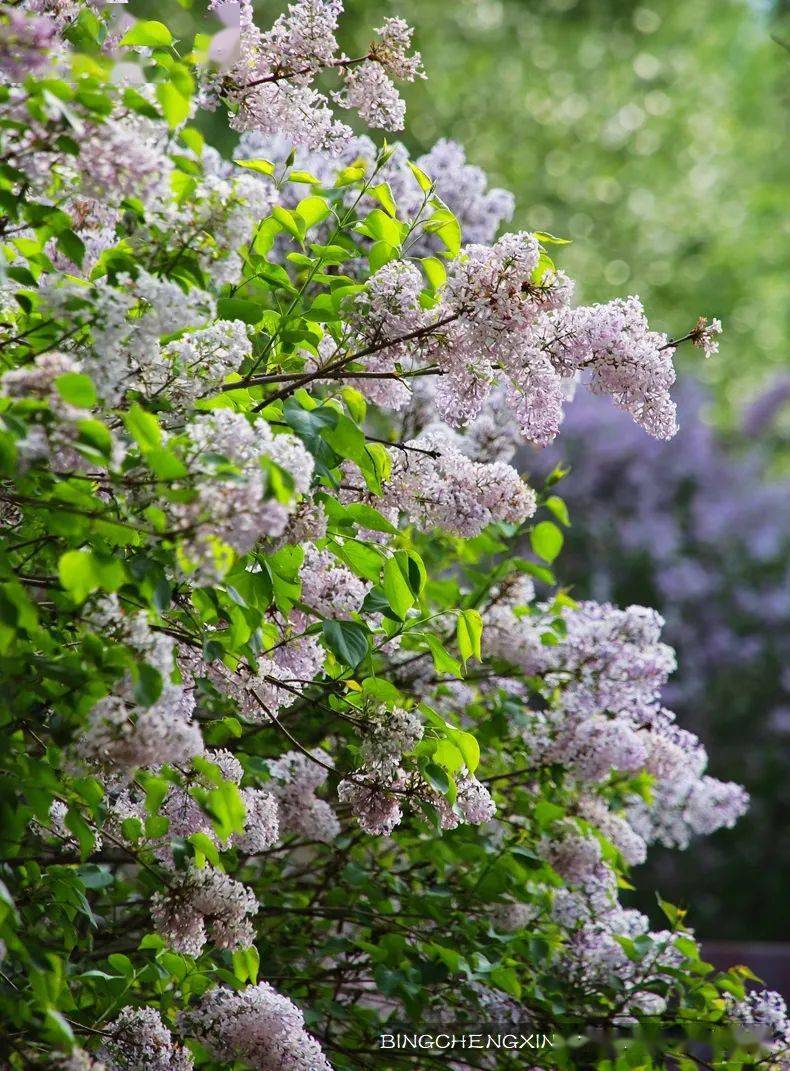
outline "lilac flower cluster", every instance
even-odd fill
[[[694,735],[676,726],[674,714],[660,707],[659,694],[675,665],[674,651],[659,640],[663,621],[656,612],[637,606],[623,611],[607,604],[585,603],[561,611],[562,628],[560,636],[551,630],[555,612],[544,606],[527,607],[532,591],[521,583],[498,600],[486,614],[486,641],[490,653],[519,667],[526,675],[544,677],[548,689],[560,689],[556,703],[531,715],[523,738],[535,763],[561,763],[577,781],[594,785],[607,779],[613,771],[632,775],[643,769],[654,777],[654,795],[651,804],[634,795],[614,834],[635,861],[644,854],[639,841],[686,847],[692,834],[708,834],[721,827],[731,827],[747,808],[748,796],[739,785],[721,782],[705,774],[707,753]]]
[[[109,1026],[109,1036],[103,1043],[99,1051],[99,1057],[103,1061],[106,1071],[193,1071],[193,1059],[188,1050],[173,1039],[171,1032],[164,1024],[158,1011],[152,1007],[134,1007],[126,1006]]]
[[[208,922],[213,943],[219,948],[233,950],[251,946],[254,941],[254,931],[250,917],[258,911],[258,903],[254,892],[225,873],[212,867],[206,866],[202,868],[193,867],[184,875],[174,879],[165,892],[156,892],[151,901],[151,913],[155,928],[164,938],[173,950],[192,956],[199,955],[207,940],[206,922]]]
[[[309,489],[315,461],[300,440],[288,434],[274,436],[267,422],[261,419],[251,423],[245,416],[226,409],[219,409],[195,420],[190,426],[189,434],[193,451],[192,471],[213,478],[198,482],[191,501],[175,504],[172,510],[175,521],[190,532],[184,544],[184,567],[186,571],[198,570],[205,577],[221,576],[229,565],[227,549],[244,554],[261,539],[282,534],[293,506],[266,496],[266,478],[260,464],[261,458],[268,458],[287,472],[297,494],[303,494]]]
[[[192,719],[194,704],[192,696],[179,685],[168,685],[154,704],[146,708],[133,705],[124,695],[109,695],[95,704],[88,716],[86,731],[74,745],[74,752],[77,759],[130,776],[139,767],[187,762],[193,757],[202,753],[204,746],[199,727]]]
[[[258,1071],[269,1071],[274,1068],[284,1071],[332,1071],[317,1041],[305,1031],[303,1014],[291,1001],[265,982],[236,992],[222,986],[210,990],[194,1009],[180,1014],[180,1025],[204,1043],[213,1057],[222,1060],[241,1060]]]
[[[501,225],[512,217],[515,202],[512,193],[498,188],[489,188],[487,177],[481,168],[468,163],[463,147],[452,140],[441,139],[427,152],[413,161],[433,182],[436,192],[458,218],[465,242],[488,243],[493,241]],[[295,154],[294,167],[315,175],[323,185],[331,187],[342,170],[355,163],[361,163],[369,173],[373,170],[377,156],[376,146],[369,137],[360,136],[347,141],[337,155],[300,148]],[[409,168],[410,158],[404,145],[396,142],[391,148],[391,154],[379,171],[380,178],[389,185],[403,218],[414,221],[419,214],[425,197]],[[237,160],[268,159],[283,169],[292,150],[292,141],[278,136],[264,137],[256,132],[245,132],[241,136],[235,155]],[[411,237],[411,253],[421,256],[436,252],[440,245],[435,236],[418,230]],[[286,185],[279,193],[282,205],[294,207],[300,196],[296,187]],[[362,203],[371,207],[376,203],[367,194]],[[261,187],[273,188],[268,180],[260,178]]]
[[[441,529],[460,536],[475,536],[494,520],[520,525],[536,511],[536,501],[534,493],[511,466],[503,462],[489,464],[472,461],[455,446],[452,435],[436,427],[407,442],[402,450],[391,449],[392,470],[378,505],[397,513],[401,512],[425,530]]]
[[[316,795],[316,790],[325,783],[332,764],[330,756],[321,749],[314,749],[308,756],[297,751],[290,751],[269,763],[269,770],[273,779],[272,791],[277,800],[279,810],[280,826],[284,833],[300,835],[306,839],[329,843],[337,837],[340,831],[340,825],[336,816],[328,803]]]
[[[350,128],[333,117],[330,99],[312,85],[319,72],[332,68],[342,74],[343,88],[331,96],[341,107],[355,109],[369,124],[391,130],[402,129],[405,108],[391,78],[411,81],[423,75],[419,55],[409,55],[411,31],[400,19],[387,19],[366,56],[352,59],[339,52],[336,33],[343,8],[341,0],[295,0],[265,33],[254,29],[250,0],[239,0],[239,52],[237,61],[225,73],[216,90],[228,101],[232,109],[231,122],[233,129],[285,137],[295,144],[337,152],[353,135]],[[220,8],[228,0],[214,0],[211,7]]]
[[[321,550],[308,543],[300,573],[302,586],[301,601],[319,616],[340,619],[346,618],[360,610],[370,585],[360,579],[336,560],[328,550]]]
[[[40,74],[49,64],[51,51],[58,41],[56,24],[46,15],[29,12],[14,6],[3,6],[0,10],[0,72],[6,81],[19,82],[29,75]]]

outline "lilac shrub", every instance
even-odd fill
[[[538,231],[495,235],[513,204],[445,141],[416,163],[400,147],[359,140],[340,116],[349,108],[371,125],[397,132],[405,119],[397,84],[423,76],[408,25],[388,17],[362,56],[345,56],[338,41],[340,0],[298,0],[264,30],[247,0],[212,3],[218,33],[178,42],[164,21],[131,20],[113,6],[35,1],[0,11],[0,194],[3,282],[0,298],[0,631],[3,851],[0,866],[2,1054],[6,1067],[125,1071],[251,1068],[260,1071],[323,1071],[367,1066],[378,1036],[402,1019],[414,1024],[503,1022],[550,1031],[558,1043],[535,1067],[612,1067],[596,1046],[601,1026],[632,1031],[629,1066],[674,1067],[702,1025],[722,1060],[780,1067],[787,1030],[777,995],[747,996],[743,968],[717,975],[702,959],[684,911],[660,899],[661,923],[621,903],[620,892],[653,843],[678,846],[735,823],[748,806],[744,788],[709,775],[705,747],[663,704],[675,657],[654,609],[572,599],[552,572],[569,518],[553,474],[532,483],[518,465],[517,447],[551,442],[577,384],[628,415],[640,433],[669,440],[676,432],[673,355],[685,343],[711,353],[720,324],[703,319],[672,337],[652,330],[637,296],[584,308],[548,252],[559,240]],[[203,108],[220,110],[240,137],[238,154],[224,161],[192,123]],[[742,1026],[770,1016],[772,1037],[744,1043]],[[455,1068],[489,1067],[491,1059],[460,1051]],[[497,1067],[523,1066],[520,1053],[504,1051]],[[540,565],[515,554],[527,535]],[[648,1038],[657,1026],[672,1028],[658,1048]],[[21,78],[21,56],[43,77]],[[385,1066],[415,1066],[399,1052]]]

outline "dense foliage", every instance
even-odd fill
[[[560,1042],[593,1026],[643,1028],[639,1040],[600,1059],[599,1067],[668,1066],[676,1049],[689,1049],[680,1066],[784,1067],[790,1024],[777,994],[745,993],[746,967],[718,976],[702,961],[683,912],[661,900],[662,929],[618,900],[652,841],[686,847],[691,837],[733,824],[747,806],[743,788],[707,776],[704,746],[659,701],[675,660],[654,610],[571,600],[552,575],[568,519],[555,471],[535,490],[511,464],[519,441],[551,442],[574,384],[606,397],[654,437],[676,433],[673,354],[681,342],[713,354],[721,324],[695,319],[673,339],[650,329],[638,298],[581,307],[547,251],[561,241],[546,233],[495,234],[511,203],[444,143],[415,164],[403,150],[355,137],[339,116],[351,108],[370,126],[399,131],[405,112],[394,82],[423,76],[406,22],[388,17],[364,52],[346,58],[337,48],[338,0],[300,0],[268,30],[256,28],[248,4],[215,4],[220,31],[183,43],[161,21],[114,22],[111,9],[38,0],[3,9],[0,36],[4,286],[2,298],[2,700],[2,1041],[6,1066],[130,1071],[233,1067],[301,1071],[414,1064],[424,1053],[376,1050],[383,1024],[512,1024],[557,1035],[535,1066],[589,1067],[593,1042]],[[229,161],[206,146],[191,121],[197,108],[215,108],[241,136]],[[454,213],[430,166],[469,182]],[[455,1067],[491,1066],[492,1053],[459,1052]],[[496,1067],[523,1066],[523,1052],[496,1052]],[[526,533],[532,553],[520,559],[512,547]],[[533,578],[551,590],[537,601]]]

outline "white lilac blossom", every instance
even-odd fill
[[[88,608],[84,616],[86,624],[96,633],[113,636],[120,643],[130,648],[141,659],[156,670],[165,682],[170,681],[174,667],[175,640],[162,631],[155,631],[151,626],[145,612],[136,610],[132,607],[123,607],[115,594],[108,594],[97,597]]]
[[[546,645],[539,638],[550,628],[545,607],[541,613],[517,617],[507,603],[499,601],[487,614],[489,650],[512,662],[528,674],[546,673],[549,681],[564,685],[562,703],[567,712],[579,718],[605,712],[627,715],[637,728],[657,703],[660,691],[675,667],[674,651],[661,641],[662,618],[652,609],[634,606],[621,610],[611,605],[585,602],[561,612],[567,630],[556,644]]]
[[[706,358],[713,356],[719,351],[719,342],[717,336],[721,334],[723,329],[721,321],[715,318],[709,321],[704,317],[700,317],[691,334],[691,339],[694,345],[702,349]]]
[[[329,68],[339,69],[344,79],[344,90],[332,95],[345,107],[355,108],[363,118],[387,129],[400,129],[403,124],[403,105],[389,74],[409,82],[422,73],[418,56],[408,56],[409,29],[398,20],[388,20],[382,30],[382,38],[360,62],[351,62],[339,51],[335,34],[343,7],[341,0],[296,0],[267,32],[255,32],[249,0],[240,0],[239,59],[224,76],[221,91],[231,106],[230,126],[239,131],[255,131],[268,136],[279,135],[307,148],[338,152],[354,135],[349,127],[335,119],[328,98],[311,85],[318,73]]]
[[[79,759],[128,775],[139,767],[186,762],[203,752],[204,746],[199,726],[191,719],[195,700],[179,685],[167,685],[154,705],[145,708],[132,705],[121,695],[111,695],[99,700],[90,711],[85,732],[74,745],[75,756]]]
[[[80,1047],[75,1047],[68,1056],[64,1056],[58,1059],[53,1065],[54,1071],[107,1071],[107,1065],[102,1061],[96,1059]]]
[[[431,150],[414,161],[434,182],[436,191],[458,219],[466,243],[491,243],[502,223],[510,219],[514,210],[514,197],[508,191],[488,187],[488,180],[482,169],[467,162],[464,148],[452,140],[440,139]],[[377,154],[376,146],[367,136],[350,138],[335,154],[297,149],[293,166],[315,175],[323,185],[331,186],[343,168],[361,160],[368,171],[372,171]],[[409,154],[402,144],[394,143],[391,154],[380,170],[381,177],[391,188],[400,213],[404,219],[414,219],[420,210],[424,195],[409,168]],[[267,158],[282,167],[292,151],[292,141],[278,136],[264,137],[256,131],[242,132],[235,155],[236,160]],[[437,252],[441,245],[433,234],[413,234],[413,254],[422,256]],[[297,186],[286,186],[279,193],[286,207],[294,207],[300,196]],[[259,184],[265,188],[268,180],[259,178]],[[374,201],[367,195],[365,203]]]
[[[406,345],[395,341],[427,327],[430,321],[419,303],[424,284],[422,275],[415,265],[408,262],[392,261],[382,267],[369,278],[363,292],[355,299],[353,316],[359,321],[360,341],[356,348],[357,352],[373,351],[363,358],[365,373],[374,373],[382,378],[369,378],[351,379],[351,383],[371,401],[383,407],[397,410],[406,405],[410,397],[410,388],[395,375],[398,362],[410,365],[411,359]]]
[[[126,197],[136,197],[151,209],[161,206],[170,195],[170,177],[173,165],[157,142],[161,137],[161,128],[141,117],[135,115],[120,120],[110,119],[98,126],[82,141],[76,166],[79,172],[81,192],[84,196],[112,203]]]
[[[228,409],[217,409],[193,422],[190,427],[190,438],[194,448],[193,471],[201,472],[206,478],[199,481],[191,501],[175,504],[172,509],[174,519],[191,533],[184,543],[185,571],[196,570],[207,577],[221,576],[230,564],[225,547],[243,555],[260,540],[281,535],[293,506],[267,496],[266,476],[261,465],[261,458],[269,458],[287,472],[298,494],[309,488],[313,470],[313,458],[296,437],[290,435],[274,436],[267,422],[261,419],[252,422]]]
[[[42,824],[34,819],[30,824],[30,828],[36,835],[47,838],[57,847],[60,852],[79,855],[81,850],[80,843],[68,827],[66,820],[69,808],[67,803],[60,799],[56,799],[51,802],[47,821]],[[103,842],[103,838],[97,829],[92,829],[93,843],[92,851],[97,852],[101,850]]]
[[[331,757],[320,749],[314,749],[308,756],[296,751],[287,752],[278,759],[269,762],[269,769],[273,780],[271,784],[272,792],[277,800],[280,828],[284,834],[298,834],[306,839],[329,843],[337,837],[340,831],[340,825],[334,812],[327,802],[316,795],[316,789],[325,784],[331,765]]]
[[[192,1071],[193,1059],[188,1050],[174,1039],[170,1031],[164,1024],[158,1011],[152,1007],[134,1007],[126,1006],[108,1026],[107,1037],[103,1042],[99,1051],[99,1057],[104,1063],[106,1071]]]
[[[493,520],[518,524],[532,515],[536,507],[535,495],[514,469],[503,462],[488,464],[471,461],[458,450],[446,434],[429,431],[406,443],[406,450],[393,450],[392,474],[384,489],[383,505],[403,512],[425,530],[440,528],[461,536],[475,536]]]
[[[274,845],[279,838],[278,806],[275,798],[265,789],[250,787],[241,789],[240,795],[245,809],[243,831],[231,834],[229,841],[223,842],[218,838],[210,818],[186,787],[172,785],[161,804],[161,814],[168,819],[168,831],[156,851],[163,860],[172,860],[172,839],[177,838],[188,839],[193,833],[200,833],[212,840],[223,851],[232,845],[248,855],[263,852]],[[217,751],[205,751],[203,758],[219,767],[224,779],[238,785],[242,780],[243,768],[236,758],[228,751],[222,749]],[[201,775],[197,779],[198,787],[211,788],[211,782]]]
[[[567,883],[573,886],[582,886],[594,876],[602,860],[602,853],[600,844],[596,838],[580,833],[572,822],[566,821],[562,828],[554,828],[551,838],[543,838],[540,849],[545,858]]]
[[[743,999],[738,1000],[730,994],[726,994],[726,1018],[740,1038],[748,1044],[759,1044],[766,1054],[761,1061],[769,1071],[785,1071],[790,1050],[790,1022],[785,1001],[778,992],[767,990],[749,992]]]
[[[241,321],[218,321],[209,327],[186,333],[176,340],[161,348],[160,362],[144,368],[141,379],[147,391],[158,394],[165,390],[174,409],[178,412],[193,405],[198,398],[220,385],[229,373],[234,372],[251,353],[251,346],[246,327]]]
[[[13,6],[3,5],[0,9],[0,71],[7,81],[17,82],[30,75],[40,74],[51,63],[50,51],[58,42],[56,23],[45,14],[34,14]]]
[[[532,904],[517,902],[510,902],[497,906],[492,913],[492,920],[496,929],[508,933],[513,933],[529,927],[539,915],[539,909]]]
[[[456,807],[466,822],[472,825],[479,825],[491,820],[496,813],[496,806],[486,786],[470,774],[458,779]]]
[[[394,84],[380,64],[368,59],[362,64],[349,70],[345,77],[343,93],[335,94],[335,98],[343,107],[354,110],[371,127],[394,131],[403,130],[405,115],[405,104]]]
[[[218,948],[232,950],[251,946],[255,940],[251,917],[258,911],[258,903],[253,891],[221,871],[209,866],[191,868],[185,876],[173,879],[165,892],[156,892],[151,901],[151,914],[155,927],[173,950],[192,956],[199,955],[208,938],[207,927],[212,941]]]
[[[422,739],[424,730],[419,714],[394,706],[390,711],[384,706],[369,713],[365,723],[361,753],[366,762],[375,763],[391,761],[396,762]]]
[[[405,772],[390,761],[358,769],[351,778],[345,779],[339,783],[337,791],[340,802],[347,804],[359,823],[361,829],[373,836],[388,836],[400,823],[403,816],[400,795],[406,783]]]
[[[300,572],[302,588],[301,600],[310,610],[323,617],[346,618],[360,610],[369,586],[337,561],[328,550],[320,550],[313,545],[305,547],[305,556]]]
[[[257,1071],[332,1071],[317,1041],[305,1030],[303,1015],[295,1005],[265,982],[235,992],[225,987],[215,988],[203,996],[197,1006],[179,1017],[182,1027],[204,1044],[214,1058],[223,1061],[242,1060]]]

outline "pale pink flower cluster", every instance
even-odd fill
[[[290,751],[269,762],[269,770],[272,778],[271,789],[277,800],[279,810],[280,828],[284,834],[298,834],[306,839],[329,843],[337,837],[340,831],[340,824],[330,805],[316,794],[316,790],[326,782],[332,763],[330,756],[321,749],[313,749],[308,756],[298,751]]]
[[[362,756],[367,763],[393,762],[397,763],[404,754],[412,749],[423,737],[424,729],[419,715],[414,711],[394,707],[390,710],[383,706],[367,712],[361,749]]]
[[[248,0],[240,0],[239,57],[217,89],[231,103],[231,124],[236,130],[283,136],[295,144],[336,152],[354,136],[350,128],[334,118],[329,98],[312,85],[320,71],[336,68],[343,79],[343,89],[331,95],[342,107],[353,108],[368,122],[386,129],[402,128],[404,107],[390,75],[409,81],[422,74],[419,56],[409,56],[410,30],[401,20],[388,19],[381,29],[381,41],[374,42],[367,57],[352,61],[339,51],[335,34],[343,7],[341,0],[295,0],[265,33],[254,28],[252,5]]]
[[[206,478],[198,480],[192,501],[174,504],[171,509],[174,519],[187,533],[182,545],[186,571],[196,570],[199,576],[209,579],[223,575],[231,561],[226,549],[245,554],[261,539],[282,534],[295,503],[286,504],[267,496],[266,475],[260,464],[261,458],[268,458],[284,469],[292,479],[297,495],[309,490],[314,464],[313,458],[299,439],[288,434],[274,436],[268,423],[261,419],[251,422],[243,415],[228,409],[218,409],[199,417],[190,424],[189,435],[194,453],[191,459],[191,471]]]
[[[673,713],[659,708],[659,694],[675,665],[674,652],[660,640],[662,621],[656,611],[634,606],[622,611],[608,604],[584,603],[560,611],[564,627],[561,636],[551,630],[549,608],[540,605],[525,613],[532,594],[531,584],[515,586],[486,613],[485,637],[488,653],[507,660],[528,675],[544,675],[548,687],[560,689],[558,697],[545,711],[532,712],[523,739],[536,765],[559,763],[579,782],[593,784],[604,781],[615,771],[632,774],[645,770],[654,778],[652,803],[633,796],[621,818],[630,829],[596,816],[596,824],[633,863],[644,858],[643,842],[686,847],[692,834],[708,834],[721,827],[730,827],[745,811],[749,797],[739,785],[721,782],[704,774],[708,758],[697,737],[676,727]]]
[[[570,936],[557,963],[557,971],[568,980],[588,991],[616,985],[623,994],[622,1016],[624,1020],[634,1013],[650,1016],[660,1015],[667,1007],[663,995],[651,991],[656,982],[670,982],[683,961],[683,955],[675,946],[675,935],[668,931],[649,931],[648,919],[640,912],[616,906],[581,924]],[[644,959],[629,957],[618,937],[624,937],[633,940],[639,938],[647,944],[648,951],[643,953]]]
[[[164,1024],[158,1011],[152,1007],[134,1007],[126,1006],[108,1027],[109,1037],[104,1040],[98,1054],[105,1066],[106,1071],[193,1071],[193,1059],[188,1050],[175,1041],[170,1031]]]
[[[75,163],[79,173],[82,195],[115,204],[125,197],[135,196],[150,210],[162,209],[171,195],[170,181],[173,165],[165,153],[166,141],[159,126],[137,115],[132,115],[122,119],[110,118],[102,124],[90,128],[80,142],[80,154]]]
[[[429,322],[427,315],[420,305],[420,296],[425,282],[418,268],[408,261],[394,260],[380,268],[367,280],[364,291],[354,300],[353,320],[359,331],[359,340],[353,347],[358,353],[372,347],[373,352],[363,358],[365,373],[374,373],[382,378],[369,377],[350,380],[369,400],[385,408],[399,410],[409,402],[410,391],[404,382],[395,376],[398,363],[412,364],[408,345],[398,343],[380,348],[383,343],[401,338],[426,326]]]
[[[388,836],[400,823],[403,816],[400,798],[406,784],[406,773],[398,766],[390,761],[356,769],[353,776],[339,782],[337,791],[340,802],[347,805],[357,819],[362,830],[373,836]]]
[[[441,830],[452,830],[464,823],[478,825],[491,820],[496,812],[496,807],[486,787],[471,775],[466,774],[458,779],[456,801],[452,805],[447,798],[423,781],[416,773],[408,774],[391,755],[363,766],[338,784],[338,798],[349,807],[364,831],[372,835],[387,837],[403,820],[403,802],[409,800],[417,806],[421,801],[434,809]]]
[[[438,528],[460,536],[475,536],[494,520],[520,524],[535,512],[536,502],[534,493],[511,466],[503,462],[488,464],[472,461],[457,449],[450,437],[438,431],[429,431],[406,443],[407,450],[392,450],[393,460],[391,476],[384,488],[383,505],[405,513],[410,520],[427,530]]]
[[[175,641],[168,635],[151,627],[146,612],[122,606],[116,594],[103,594],[95,599],[86,609],[83,619],[92,631],[100,635],[113,637],[117,642],[130,648],[137,657],[158,671],[165,683],[170,681],[174,667]],[[128,683],[124,694],[130,694]]]
[[[193,867],[183,876],[174,877],[165,892],[155,892],[151,900],[151,915],[155,928],[173,950],[192,956],[198,956],[208,940],[207,925],[213,942],[218,948],[232,950],[249,947],[254,943],[254,931],[251,918],[259,908],[254,892],[222,871],[210,866]]]
[[[147,367],[141,379],[145,389],[158,394],[165,390],[176,415],[192,407],[199,398],[217,388],[230,373],[236,371],[252,350],[246,327],[240,320],[224,321],[220,320],[208,327],[186,333],[176,340],[161,348],[161,363]]]
[[[192,719],[194,704],[192,696],[179,685],[166,685],[157,701],[147,708],[132,705],[123,695],[110,695],[98,701],[89,713],[84,732],[72,746],[77,759],[129,776],[139,767],[182,763],[203,752],[204,746],[199,727]]]
[[[716,318],[709,320],[705,317],[700,317],[688,337],[694,346],[702,349],[705,357],[709,358],[719,352],[719,341],[718,337],[723,331],[721,320]]]
[[[56,24],[45,15],[33,14],[14,6],[3,6],[0,10],[0,71],[4,77],[13,82],[18,82],[30,75],[39,74],[49,66],[51,49],[58,43]]]
[[[217,659],[206,663],[192,649],[182,648],[179,653],[179,661],[183,673],[191,679],[203,678],[207,680],[222,694],[237,704],[241,716],[251,722],[261,722],[271,718],[281,708],[291,705],[320,670],[327,654],[315,636],[303,634],[311,620],[303,613],[294,609],[286,622],[278,618],[277,623],[283,638],[271,651],[257,659],[257,672],[253,673],[244,663],[238,663],[234,669]]]
[[[182,1027],[204,1044],[214,1058],[225,1063],[240,1060],[257,1071],[331,1071],[331,1067],[316,1040],[305,1030],[304,1017],[296,1005],[265,982],[236,991],[220,986],[205,994],[194,1009],[181,1013],[179,1020]]]
[[[302,587],[301,600],[311,611],[322,617],[344,619],[359,611],[370,586],[337,561],[328,550],[321,550],[309,543],[305,548],[305,554],[300,573]]]
[[[171,858],[171,840],[176,837],[186,838],[198,832],[207,836],[222,850],[232,845],[247,854],[257,854],[273,846],[279,838],[278,803],[268,791],[255,787],[241,788],[240,794],[246,810],[243,832],[233,833],[227,843],[220,841],[208,816],[186,787],[173,785],[161,805],[161,814],[169,820],[169,829],[158,852],[165,859]],[[239,786],[243,775],[243,767],[228,750],[206,751],[204,758],[219,766],[224,779]],[[196,782],[201,788],[212,788],[211,782],[200,776]]]
[[[433,181],[438,194],[456,216],[460,224],[464,241],[471,243],[491,243],[501,224],[511,218],[516,204],[512,194],[502,189],[488,187],[487,177],[482,169],[467,162],[464,149],[455,141],[440,139],[431,150],[414,161]],[[296,152],[294,167],[314,174],[324,186],[331,187],[342,170],[353,163],[362,162],[369,174],[377,157],[377,147],[369,137],[361,136],[347,141],[336,155],[301,148]],[[380,168],[379,175],[391,188],[400,218],[412,221],[421,209],[424,195],[409,167],[409,153],[402,144],[391,145],[392,154]],[[283,167],[292,150],[292,140],[276,136],[265,137],[256,131],[242,133],[235,155],[236,159],[268,159]],[[443,248],[435,235],[418,230],[410,236],[409,253],[414,256],[426,256]],[[286,185],[279,193],[281,204],[294,208],[301,195],[297,185]],[[367,194],[360,206],[373,209],[375,201]],[[269,179],[257,178],[263,188],[272,189]],[[358,192],[353,188],[348,194],[349,202]],[[392,260],[391,265],[405,263]]]
[[[26,412],[27,434],[16,443],[20,465],[25,468],[36,463],[48,463],[55,469],[80,471],[89,464],[74,446],[79,430],[79,421],[90,417],[90,411],[67,403],[59,393],[56,381],[60,375],[81,372],[81,364],[70,355],[56,350],[38,355],[29,365],[6,371],[0,378],[0,392],[11,398],[26,399],[48,403],[46,409],[34,409]],[[116,448],[114,460],[120,463],[122,452]]]
[[[540,251],[536,237],[525,232],[504,236],[492,246],[470,245],[451,266],[438,313],[440,318],[456,316],[431,343],[427,352],[445,372],[436,386],[436,405],[443,419],[457,428],[478,417],[492,385],[504,382],[506,400],[527,439],[543,446],[557,435],[567,392],[564,382],[585,374],[591,391],[609,395],[654,437],[669,438],[676,432],[675,407],[668,393],[675,377],[672,359],[674,348],[664,335],[651,331],[638,298],[612,301],[605,305],[570,308],[571,283],[563,274],[547,270],[537,275]]]
[[[790,1048],[790,1019],[785,1001],[778,992],[767,990],[749,992],[742,1000],[726,995],[726,1008],[727,1020],[732,1024],[740,1041],[753,1045],[758,1044],[765,1054],[758,1062],[769,1071],[787,1071]]]

